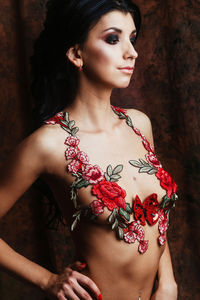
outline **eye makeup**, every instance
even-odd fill
[[[105,40],[107,43],[112,44],[116,44],[117,41],[118,43],[119,39],[118,35],[117,35],[113,33],[113,34],[108,35]]]
[[[113,45],[117,43],[118,41],[119,43],[119,35],[114,33],[112,33],[108,35],[105,39],[105,40],[108,44],[112,44]],[[130,39],[131,43],[134,45],[136,41],[136,33],[133,33],[135,34],[131,36]]]

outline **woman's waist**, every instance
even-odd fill
[[[125,262],[130,261],[132,262],[136,260],[140,262],[145,261],[149,257],[153,258],[153,261],[157,261],[160,257],[164,250],[164,246],[160,246],[158,243],[158,234],[156,226],[144,226],[144,230],[145,238],[142,234],[137,236],[135,233],[135,239],[130,242],[132,243],[125,242],[124,240],[120,240],[116,232],[111,229],[109,224],[102,224],[83,222],[80,227],[73,231],[72,236],[79,256],[83,256],[86,258],[94,257],[99,259],[97,260],[106,259],[108,263],[109,260],[117,262]],[[148,242],[148,247],[146,251],[142,253],[138,251],[141,244],[144,240]],[[139,234],[141,232],[138,230]]]
[[[109,269],[116,274],[121,274],[126,278],[138,275],[142,268],[143,272],[143,276],[148,276],[153,270],[157,270],[158,265],[160,257],[165,247],[160,247],[154,237],[154,235],[150,235],[149,246],[148,250],[144,254],[138,253],[138,242],[136,241],[135,243],[129,244],[117,239],[114,232],[109,230],[105,228],[100,228],[91,233],[87,232],[83,232],[83,230],[75,235],[73,234],[75,244],[76,254],[76,258],[87,263],[88,263],[89,270],[97,270],[102,273],[107,270],[109,273]]]
[[[144,266],[139,270],[134,270],[130,271],[130,266],[126,269],[121,268],[114,265],[108,265],[105,263],[97,264],[93,264],[90,260],[87,262],[87,266],[85,270],[81,271],[81,273],[92,279],[99,288],[102,294],[104,300],[139,300],[139,296],[141,300],[149,300],[153,287],[156,274],[156,270],[148,270],[143,268]]]

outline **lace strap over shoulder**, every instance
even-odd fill
[[[125,119],[128,126],[132,128],[132,129],[142,140],[142,142],[146,150],[150,153],[155,153],[153,145],[151,145],[144,135],[140,132],[140,130],[136,128],[133,124],[131,119],[130,116],[127,115],[127,111],[126,109],[122,109],[118,107],[112,106],[111,106],[114,112],[118,115],[120,119]]]
[[[64,119],[64,113],[62,112],[57,113],[55,116],[54,116],[44,121],[44,124],[48,124],[49,126],[49,124],[56,125],[54,124],[58,124],[62,123],[60,121]]]

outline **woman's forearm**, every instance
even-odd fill
[[[164,251],[162,255],[159,263],[158,272],[158,280],[159,286],[175,288],[176,290],[176,283],[173,271],[172,263],[169,249],[168,242],[166,242],[166,246]]]
[[[0,240],[0,268],[4,269],[6,271],[22,280],[26,281],[44,291],[52,274],[51,272],[44,268],[33,262],[21,255],[16,252],[7,244],[1,239]]]

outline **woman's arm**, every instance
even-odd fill
[[[27,138],[18,146],[14,150],[1,167],[0,176],[0,217],[4,216],[21,196],[32,184],[43,171],[44,173],[46,166],[46,160],[44,156],[43,144],[41,142],[41,129],[39,131]],[[9,272],[37,286],[43,290],[51,274],[50,272],[20,255],[13,250],[0,238],[0,267]]]
[[[168,300],[168,299],[172,300],[176,300],[177,298],[177,285],[174,277],[172,265],[168,242],[166,242],[165,250],[164,251],[160,259],[158,270],[158,286],[156,291],[151,298],[151,300]]]
[[[4,216],[15,203],[40,175],[48,172],[49,166],[52,159],[51,153],[55,151],[52,141],[55,137],[49,136],[48,129],[44,126],[22,142],[8,158],[1,168],[0,175],[0,217]],[[83,286],[85,286],[98,298],[100,291],[92,280],[79,272],[85,266],[77,263],[73,266],[68,266],[61,275],[54,274],[49,271],[19,254],[1,239],[0,240],[0,267],[14,276],[33,285],[42,290],[53,299],[67,299],[63,297],[65,295],[69,296],[72,300],[85,299],[93,300]]]

